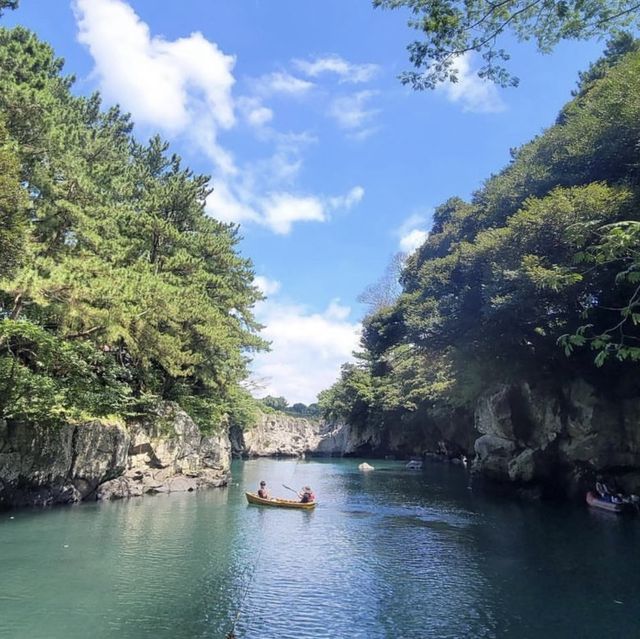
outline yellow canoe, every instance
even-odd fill
[[[315,508],[317,502],[312,502],[302,503],[298,501],[279,498],[265,499],[261,498],[256,493],[246,492],[245,493],[248,502],[252,504],[284,508],[305,509],[307,510]]]

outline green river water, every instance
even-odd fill
[[[225,638],[235,618],[237,639],[314,638],[403,638],[634,639],[640,636],[640,518],[626,518],[568,505],[528,504],[483,495],[470,489],[465,468],[431,464],[421,472],[405,470],[401,462],[371,462],[377,469],[367,474],[357,471],[358,460],[281,461],[234,462],[230,488],[37,511],[0,512],[0,638],[5,639],[66,639]],[[311,483],[320,502],[315,511],[307,512],[248,506],[243,495],[264,477],[274,494],[288,496],[282,484],[297,487]]]

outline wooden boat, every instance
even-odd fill
[[[586,496],[586,500],[589,506],[600,509],[610,512],[619,513],[623,511],[625,504],[621,503],[614,503],[599,497],[596,493],[589,491]]]
[[[245,492],[246,497],[249,504],[261,505],[274,507],[298,509],[302,509],[309,510],[315,508],[317,501],[304,503],[294,500],[278,498],[265,499],[260,497],[255,493]]]

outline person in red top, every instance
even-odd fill
[[[268,491],[266,487],[266,483],[263,479],[261,482],[260,480],[260,487],[257,493],[259,497],[265,499],[269,499],[269,496]]]
[[[306,485],[299,494],[301,503],[309,503],[315,501],[315,496],[310,487]]]

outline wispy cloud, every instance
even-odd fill
[[[283,71],[277,71],[260,77],[256,82],[256,88],[262,95],[285,94],[295,96],[305,94],[315,86],[314,83],[294,76],[287,72]]]
[[[78,40],[88,48],[95,62],[94,72],[99,81],[101,90],[107,98],[118,102],[134,114],[137,121],[151,125],[173,135],[189,133],[221,170],[231,174],[235,169],[232,156],[217,143],[218,129],[228,129],[235,124],[234,107],[231,90],[235,80],[232,73],[235,58],[222,52],[215,43],[208,41],[199,31],[173,41],[151,36],[149,29],[129,5],[121,0],[74,0],[74,9],[79,29]]]
[[[504,111],[507,107],[501,97],[495,84],[477,76],[476,72],[472,67],[473,58],[470,52],[456,58],[454,65],[457,72],[457,83],[448,82],[438,86],[437,90],[445,94],[448,100],[454,103],[459,103],[462,107],[463,111],[479,113],[495,113]]]
[[[378,65],[372,64],[357,64],[351,63],[336,54],[332,54],[309,60],[294,59],[293,64],[298,70],[307,76],[315,78],[324,74],[334,74],[338,76],[340,82],[355,83],[362,83],[370,81],[379,71]]]
[[[137,121],[159,129],[172,138],[184,136],[215,163],[213,190],[206,203],[207,213],[226,222],[261,225],[278,234],[289,234],[296,223],[328,221],[330,211],[350,208],[360,201],[364,192],[357,186],[345,195],[307,193],[296,184],[303,163],[302,150],[316,139],[308,133],[282,133],[273,129],[274,110],[264,102],[268,97],[278,95],[301,96],[313,89],[314,83],[283,70],[264,75],[255,82],[256,93],[233,99],[235,57],[222,52],[218,46],[197,32],[171,41],[151,34],[149,27],[124,0],[73,0],[80,42],[87,46],[94,60],[94,75],[107,98],[120,103],[133,114]],[[273,146],[268,157],[238,165],[232,154],[218,142],[219,132],[244,123],[264,142]],[[351,71],[362,76],[366,70],[355,67]],[[346,73],[347,67],[337,66],[335,73]],[[362,113],[360,117],[364,122],[368,114]],[[363,95],[356,100],[365,101],[367,96]]]
[[[348,210],[361,201],[365,190],[358,186],[354,187],[344,195],[329,197],[294,193],[286,191],[272,192],[262,195],[248,191],[229,183],[221,183],[207,198],[207,213],[223,221],[240,223],[253,222],[268,228],[277,235],[288,235],[292,230],[294,224],[302,222],[325,222],[329,220],[331,211],[343,209]]]
[[[273,110],[265,106],[259,98],[255,97],[243,97],[238,99],[237,103],[240,110],[247,123],[252,127],[257,128],[261,128],[270,123],[274,116]]]
[[[370,100],[379,93],[372,90],[365,90],[349,95],[339,97],[334,99],[330,105],[328,113],[338,124],[342,128],[348,131],[352,137],[357,138],[358,134],[362,140],[375,131],[376,127],[371,126],[375,116],[379,113],[379,109],[369,107]]]
[[[364,196],[365,192],[364,188],[361,186],[354,186],[349,192],[342,196],[333,197],[329,199],[329,204],[332,209],[344,209],[348,210],[361,201]]]

